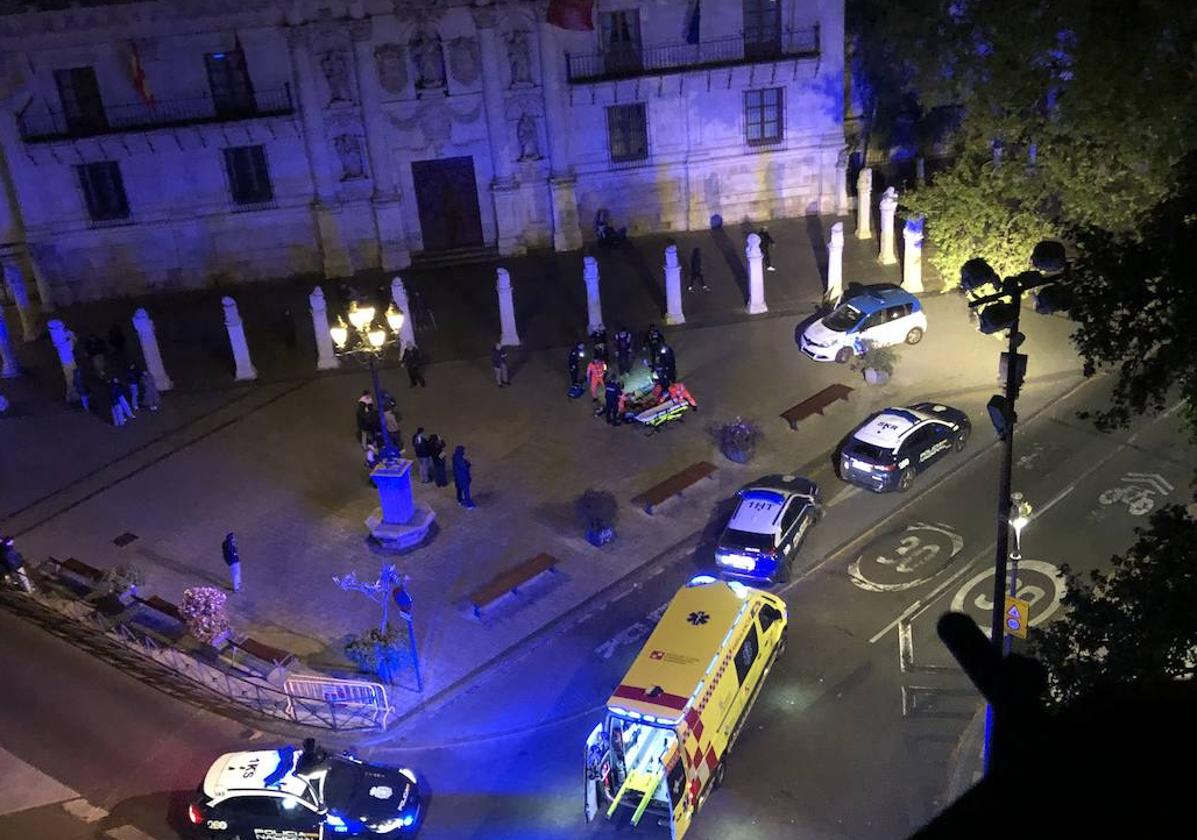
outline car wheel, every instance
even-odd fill
[[[793,558],[789,557],[783,562],[778,570],[776,577],[776,582],[780,584],[788,583],[791,579]]]
[[[785,653],[786,649],[788,636],[787,632],[783,630],[778,641],[776,652],[776,657],[780,658]]]
[[[969,431],[967,429],[963,429],[957,434],[954,444],[954,450],[958,453],[963,451],[966,447],[969,435]]]
[[[726,758],[716,766],[712,780],[712,790],[717,789],[722,785],[725,776]]]
[[[852,356],[852,352],[850,348],[842,348],[835,354],[835,361],[840,364],[846,364]]]
[[[924,333],[922,329],[915,327],[908,332],[905,338],[906,345],[916,345],[922,340]]]
[[[906,469],[900,474],[897,488],[899,492],[906,492],[912,486],[914,478],[914,472],[910,469]]]

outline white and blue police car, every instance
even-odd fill
[[[425,802],[413,770],[368,764],[347,753],[332,755],[317,747],[313,739],[306,740],[300,750],[288,745],[274,750],[227,753],[212,763],[187,810],[196,837],[208,840],[328,840],[335,837],[376,837],[397,838],[413,836],[422,819]]]
[[[756,583],[783,582],[790,578],[795,557],[810,527],[821,518],[821,494],[818,485],[809,479],[792,475],[771,475],[740,489],[737,507],[718,542],[715,554],[716,565],[724,576],[748,580]]]
[[[807,326],[800,338],[800,348],[806,355],[818,361],[832,361],[844,363],[870,346],[889,346],[904,343],[914,345],[921,341],[927,329],[927,319],[920,302],[914,295],[892,284],[854,285],[840,304],[831,313]]]
[[[915,476],[950,451],[960,452],[965,448],[972,425],[964,412],[942,404],[923,402],[903,408],[889,408],[871,416],[843,440],[840,450],[840,477],[846,481],[876,492],[896,491],[903,492],[910,488]]]

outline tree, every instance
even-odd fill
[[[1078,699],[1104,689],[1147,684],[1168,679],[1193,678],[1197,673],[1197,567],[1197,523],[1182,507],[1173,504],[1154,513],[1148,529],[1136,529],[1136,542],[1125,554],[1114,557],[1111,571],[1091,573],[1087,582],[1064,566],[1068,589],[1063,601],[1069,620],[1054,621],[1037,635],[1032,646],[1034,655],[1047,667],[1052,703],[1065,707]]]

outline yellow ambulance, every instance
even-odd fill
[[[609,819],[621,808],[631,809],[630,822],[638,826],[647,811],[652,811],[661,825],[668,821],[673,839],[680,840],[709,795],[723,780],[729,753],[776,657],[784,650],[787,622],[785,602],[771,593],[704,575],[694,578],[676,594],[631,667],[608,701],[606,719],[592,730],[586,745],[584,809],[587,821],[593,820],[602,808]]]

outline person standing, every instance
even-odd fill
[[[619,407],[622,394],[622,389],[618,378],[609,374],[605,388],[605,409],[606,421],[611,425],[619,425],[620,417]]]
[[[473,509],[475,505],[470,496],[471,472],[471,464],[465,455],[464,446],[458,445],[455,449],[452,460],[453,474],[456,493],[458,503],[468,509]]]
[[[621,376],[625,376],[630,373],[632,368],[633,346],[633,338],[632,334],[629,330],[621,328],[615,335],[614,339],[615,341],[619,371]]]
[[[644,346],[644,351],[646,355],[646,362],[650,368],[656,364],[656,358],[659,350],[664,341],[664,337],[655,323],[649,325],[645,335]]]
[[[404,445],[399,424],[399,417],[396,400],[390,393],[384,390],[381,394],[382,404],[381,420],[393,442],[400,454],[404,451]]]
[[[590,335],[593,356],[605,362],[608,360],[607,345],[607,333],[605,329],[601,327]]]
[[[152,412],[156,412],[160,405],[160,393],[156,381],[149,369],[141,371],[141,396],[143,404]]]
[[[767,226],[762,226],[758,234],[760,241],[760,249],[762,254],[764,269],[770,271],[775,271],[771,258],[771,249],[774,241],[768,231]]]
[[[432,460],[429,440],[424,434],[424,427],[418,427],[412,439],[413,451],[417,461],[421,482],[427,484],[432,480]]]
[[[401,360],[409,376],[410,387],[413,388],[417,386],[426,387],[426,382],[422,373],[424,362],[421,351],[416,345],[410,344],[405,348]]]
[[[233,532],[228,532],[222,544],[222,552],[224,560],[229,569],[233,592],[241,591],[242,581],[241,563]]]
[[[113,425],[118,427],[123,426],[128,419],[132,419],[133,416],[120,379],[116,377],[112,377],[109,383],[109,400]]]
[[[127,368],[125,383],[130,396],[130,401],[133,413],[135,413],[141,410],[140,391],[142,371],[136,363],[131,363]]]
[[[122,328],[119,323],[114,323],[110,329],[108,335],[108,342],[113,355],[115,364],[122,367],[126,359],[125,352],[125,346],[126,342],[124,333]]]
[[[668,379],[671,383],[677,380],[677,376],[675,355],[673,350],[668,344],[662,344],[657,356],[657,366],[664,371]]]
[[[593,358],[587,367],[587,374],[589,382],[591,395],[593,400],[597,401],[603,390],[607,369],[606,363],[598,358]]]
[[[106,379],[106,347],[102,339],[94,334],[90,334],[84,342],[84,350],[91,362],[94,374],[101,379]]]
[[[568,366],[570,377],[570,387],[578,385],[582,382],[583,363],[585,358],[585,344],[579,341],[576,346],[571,350],[568,360]]]
[[[90,398],[91,394],[88,384],[87,378],[84,373],[82,367],[76,366],[73,373],[73,384],[80,403],[85,413],[90,413]]]
[[[496,342],[491,351],[491,356],[492,368],[494,372],[497,386],[500,388],[510,384],[508,365],[507,352],[501,342]]]
[[[694,291],[696,284],[703,291],[710,291],[703,274],[702,263],[702,253],[700,248],[696,246],[692,250],[690,262],[690,270],[688,288],[689,291]]]
[[[14,540],[10,537],[4,537],[0,542],[0,557],[6,577],[15,581],[16,585],[26,593],[30,593],[34,591],[33,585],[24,566],[23,557],[15,548]]]
[[[438,435],[432,435],[429,439],[434,479],[437,487],[448,487],[445,453],[447,445]]]
[[[378,431],[378,419],[374,406],[373,397],[368,390],[363,390],[357,402],[356,415],[356,421],[359,443],[363,450],[372,442]]]

